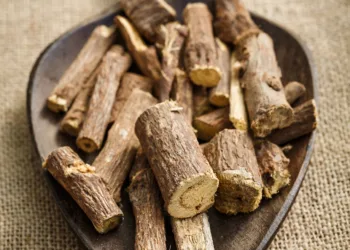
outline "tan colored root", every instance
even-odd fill
[[[257,184],[253,179],[252,175],[248,172],[243,169],[239,169],[235,170],[227,170],[221,173],[217,174],[219,179],[220,183],[215,203],[215,207],[219,212],[232,215],[239,213],[239,212],[246,213],[254,211],[259,205],[262,198],[262,187]]]

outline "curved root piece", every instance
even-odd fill
[[[220,181],[219,190],[216,198],[215,207],[219,212],[232,215],[236,214],[240,212],[246,213],[254,211],[259,205],[262,198],[262,190],[261,186],[256,183],[253,179],[252,175],[243,169],[236,170],[229,170],[217,175]]]
[[[217,180],[212,178],[212,175],[198,175],[200,176],[190,178],[182,183],[179,188],[175,191],[170,200],[167,210],[169,213],[171,215],[178,218],[186,218],[191,217],[201,212],[205,211],[213,205],[214,201],[214,197],[217,187]]]
[[[192,69],[191,70],[189,75],[192,81],[197,85],[199,85],[207,87],[216,87],[219,82],[221,78],[221,72],[219,68],[215,67],[203,66],[197,65]]]
[[[83,138],[78,138],[76,142],[77,146],[85,152],[90,153],[91,153],[99,149],[98,145],[92,140],[90,138],[82,137]]]

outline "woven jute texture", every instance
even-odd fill
[[[318,71],[320,102],[320,119],[316,145],[309,170],[297,199],[283,225],[271,245],[270,249],[349,249],[350,243],[350,93],[350,0],[244,0],[248,8],[283,25],[301,36],[312,52]],[[114,4],[114,0],[13,0],[0,0],[0,175],[0,249],[80,249],[77,239],[63,219],[58,208],[52,199],[46,183],[40,174],[30,137],[26,115],[26,87],[30,70],[37,57],[46,45],[68,29],[89,17],[96,14]]]

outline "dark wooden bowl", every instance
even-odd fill
[[[69,31],[60,37],[45,49],[36,62],[31,73],[27,94],[27,105],[32,135],[38,155],[42,159],[48,155],[51,151],[61,146],[68,145],[77,150],[74,139],[59,132],[59,123],[62,117],[49,111],[46,107],[46,99],[63,73],[73,60],[96,25],[104,24],[108,25],[112,24],[113,18],[120,10],[118,6],[114,6],[109,10]],[[228,250],[237,249],[266,249],[287,214],[299,190],[309,163],[316,133],[294,140],[292,151],[287,154],[291,160],[290,167],[292,178],[291,185],[283,190],[271,200],[263,200],[259,208],[251,214],[243,214],[229,217],[221,214],[213,209],[209,211],[210,221],[215,248]],[[65,191],[48,173],[43,173],[65,218],[85,246],[89,249],[123,249],[128,250],[133,249],[135,227],[131,207],[126,193],[123,194],[122,210],[125,214],[124,222],[119,228],[105,235],[101,235],[96,232],[88,219],[83,212]],[[294,80],[304,83],[307,89],[307,94],[300,102],[313,98],[317,98],[316,93],[315,72],[310,54],[303,44],[293,35],[284,29],[261,17],[253,15],[254,19],[258,25],[274,39],[278,61],[283,73],[283,83]],[[172,3],[180,16],[184,7],[188,1],[184,0],[177,0]],[[167,221],[168,249],[176,249],[170,227]],[[88,156],[79,151],[81,157],[88,162],[92,162],[93,156]],[[212,9],[213,1],[206,1]]]

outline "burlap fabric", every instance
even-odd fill
[[[317,142],[310,167],[303,186],[291,211],[272,244],[270,249],[349,249],[350,235],[350,76],[350,0],[245,0],[248,7],[254,11],[278,22],[301,36],[307,43],[312,52],[317,66],[320,94],[320,118]],[[0,249],[79,249],[78,241],[62,217],[49,192],[46,184],[38,171],[38,162],[34,162],[34,155],[27,123],[25,101],[26,86],[30,70],[36,58],[46,45],[69,28],[113,4],[115,0],[68,0],[52,1],[44,0],[0,0],[0,142]]]

